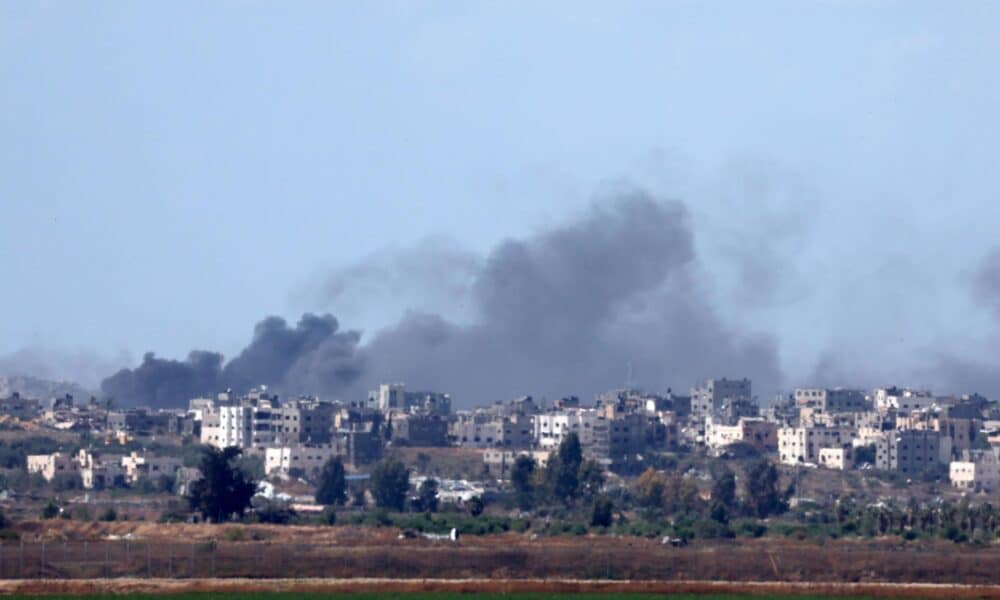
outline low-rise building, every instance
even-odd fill
[[[807,427],[786,427],[778,429],[778,446],[779,458],[782,463],[794,465],[807,463],[812,464],[818,464],[820,450],[826,448],[841,448],[850,444],[853,434],[853,430],[849,428],[841,428],[817,426]]]
[[[818,462],[818,466],[831,469],[840,470],[845,470],[850,466],[851,456],[850,446],[835,448],[821,448],[819,452]]]
[[[750,444],[762,452],[768,452],[776,450],[778,446],[777,431],[777,425],[762,418],[744,418],[739,419],[735,425],[716,424],[712,418],[706,419],[705,434],[705,443],[709,448],[720,449],[738,442]]]
[[[300,473],[310,478],[316,478],[320,473],[324,465],[331,459],[338,455],[338,449],[332,444],[295,444],[286,446],[267,448],[265,452],[265,474],[270,475],[287,475]]]
[[[78,474],[80,469],[80,464],[74,457],[60,452],[43,455],[27,455],[27,470],[29,474],[39,473],[47,481],[51,481],[58,475],[66,473],[74,474]]]
[[[949,476],[952,487],[963,491],[993,493],[1000,488],[1000,463],[997,452],[992,450],[967,451],[963,453],[962,460],[950,462]]]
[[[152,478],[164,475],[171,478],[175,477],[177,470],[183,466],[183,462],[179,458],[168,456],[156,456],[146,453],[131,452],[131,454],[122,458],[121,464],[125,472],[126,483],[135,484],[142,478]]]

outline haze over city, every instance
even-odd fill
[[[253,2],[83,5],[11,2],[0,5],[0,78],[12,93],[0,94],[0,189],[0,281],[0,374],[70,380],[133,403],[148,403],[171,389],[207,392],[265,384],[282,391],[353,399],[383,380],[448,392],[462,408],[524,394],[585,397],[629,383],[653,391],[684,389],[709,376],[751,377],[762,402],[798,386],[899,384],[946,393],[1000,393],[996,371],[1000,256],[992,225],[997,221],[998,58],[997,5],[989,3],[790,3],[436,4],[434,11],[408,4],[280,6]]]

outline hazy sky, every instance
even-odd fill
[[[304,311],[331,311],[346,328],[374,329],[392,324],[407,307],[432,308],[465,318],[462,303],[417,284],[331,299],[316,282],[361,262],[402,255],[430,236],[480,255],[508,237],[523,238],[581,213],[605,187],[625,181],[684,203],[691,213],[700,278],[721,318],[743,329],[775,336],[788,385],[839,375],[853,381],[939,382],[928,370],[940,352],[996,364],[996,335],[991,312],[968,294],[968,283],[983,257],[1000,242],[1000,67],[1000,4],[993,2],[374,2],[7,2],[0,6],[0,357],[15,353],[77,378],[137,360],[147,350],[178,358],[197,346],[232,354],[247,342],[254,322],[271,313],[295,319]]]

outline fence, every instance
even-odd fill
[[[1000,553],[996,549],[949,551],[848,546],[741,546],[737,544],[685,548],[653,547],[646,543],[633,548],[621,545],[541,543],[505,546],[464,545],[459,543],[407,540],[391,546],[344,546],[259,542],[180,543],[142,540],[29,543],[7,542],[0,545],[0,579],[77,579],[123,577],[170,578],[359,578],[363,577],[540,579],[553,578],[596,579],[668,580],[925,582],[930,583],[995,583],[1000,570]]]

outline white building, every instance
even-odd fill
[[[319,475],[324,465],[338,454],[337,448],[331,444],[296,444],[265,449],[265,474],[270,475],[288,475],[294,471],[300,472],[309,477],[315,477]]]
[[[233,446],[241,448],[250,447],[253,443],[253,407],[247,406],[217,406],[209,412],[203,412],[201,436],[201,442],[221,449]]]
[[[918,391],[893,387],[888,388],[876,388],[873,393],[875,409],[882,413],[891,411],[908,412],[930,408],[938,402],[928,391]]]
[[[846,469],[850,464],[850,451],[848,447],[841,447],[837,448],[820,448],[819,455],[818,465],[825,468],[840,470]]]
[[[853,430],[849,428],[840,428],[814,426],[810,427],[786,427],[778,429],[778,449],[780,462],[793,465],[807,463],[818,464],[820,450],[826,448],[841,448],[850,444],[853,436]]]
[[[705,442],[708,447],[714,449],[719,449],[738,442],[748,443],[762,451],[774,450],[777,446],[777,429],[776,425],[761,418],[755,418],[741,417],[735,425],[717,424],[711,417],[706,419],[705,432]]]
[[[571,433],[576,433],[582,446],[587,447],[594,445],[594,430],[602,420],[595,409],[573,409],[558,412],[534,415],[534,435],[536,446],[544,450],[552,450],[558,447],[566,436]]]
[[[56,453],[44,455],[27,455],[27,470],[29,474],[38,473],[47,481],[51,481],[57,475],[65,473],[78,473],[80,469],[80,464],[75,458],[57,451]]]
[[[1000,463],[996,451],[992,450],[984,451],[970,451],[964,452],[963,460],[950,462],[950,480],[952,487],[963,491],[993,493],[1000,488]]]

